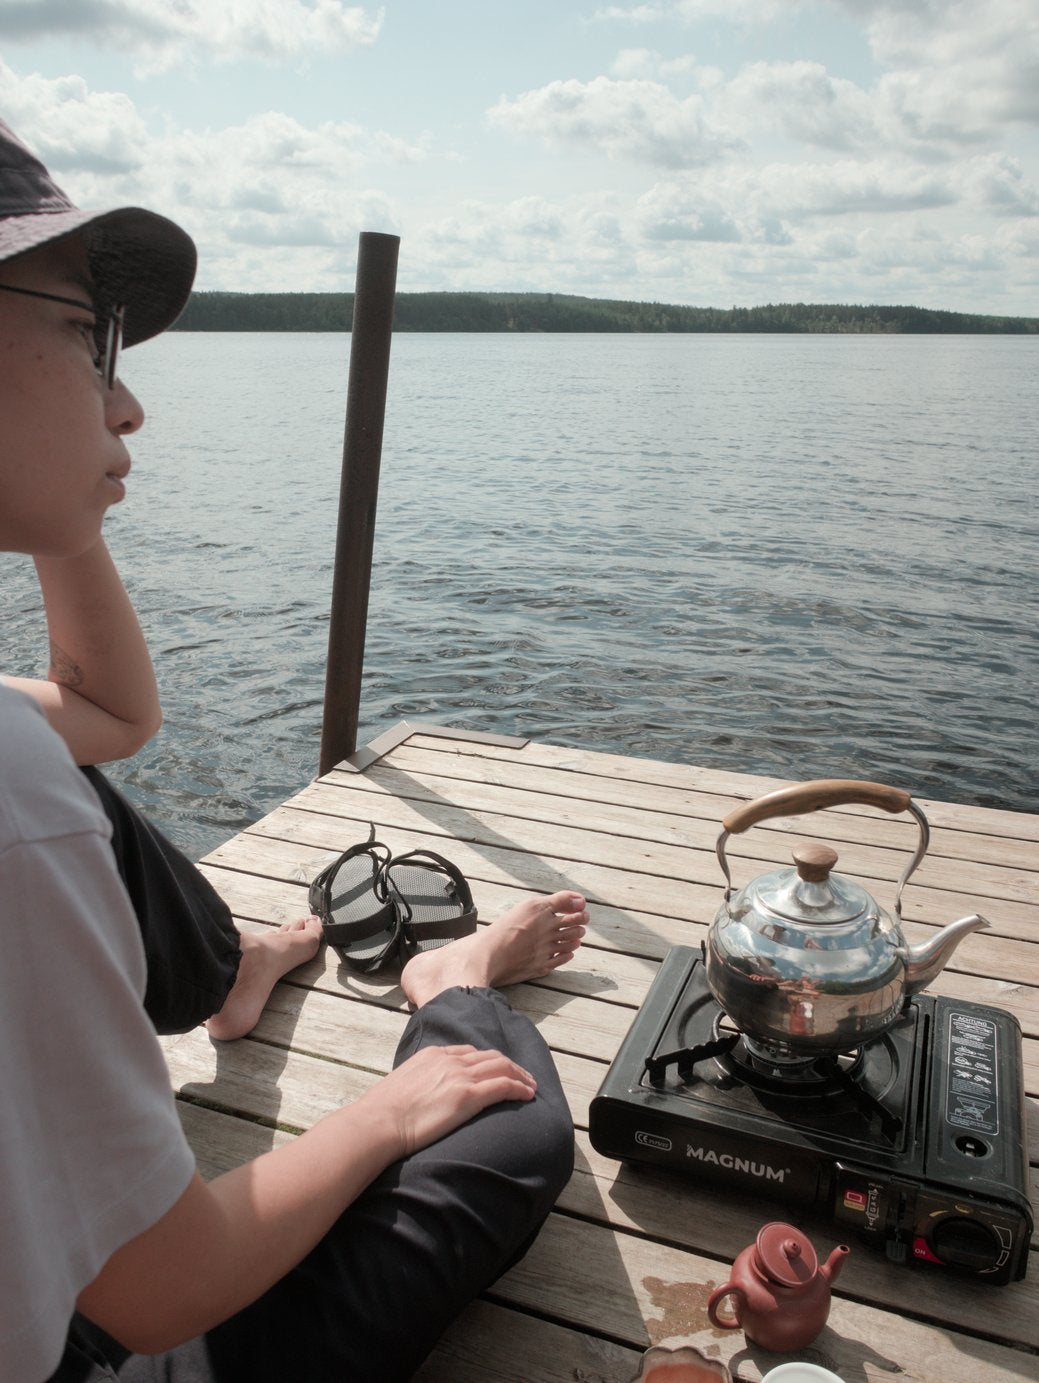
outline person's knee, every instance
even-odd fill
[[[532,1209],[533,1218],[539,1223],[550,1211],[573,1176],[575,1156],[574,1127],[566,1104],[560,1091],[554,1100],[536,1096],[537,1118],[529,1121],[524,1138],[518,1139],[511,1147],[508,1154],[512,1172],[533,1191],[536,1204]]]
[[[546,1181],[553,1190],[553,1203],[570,1179],[574,1171],[575,1141],[573,1122],[564,1102],[561,1108],[555,1109],[543,1151]]]

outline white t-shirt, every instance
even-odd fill
[[[196,1166],[178,1121],[162,1052],[142,1006],[146,962],[131,904],[115,868],[107,817],[63,744],[32,699],[0,682],[0,1372],[6,1383],[41,1383],[58,1365],[76,1298],[116,1249],[156,1222],[185,1191]]]

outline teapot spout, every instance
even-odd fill
[[[920,945],[909,947],[909,959],[907,967],[904,992],[906,999],[924,988],[939,974],[960,942],[967,934],[990,926],[986,918],[973,914],[944,926],[933,939]]]
[[[851,1251],[848,1245],[842,1244],[834,1248],[826,1262],[820,1266],[819,1272],[830,1285],[837,1279],[845,1261]]]

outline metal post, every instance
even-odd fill
[[[396,278],[399,237],[364,231],[359,238],[342,471],[333,580],[319,773],[323,775],[356,749],[362,676]]]

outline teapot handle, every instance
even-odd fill
[[[733,810],[723,820],[723,829],[717,841],[716,852],[726,880],[725,900],[729,900],[732,890],[731,877],[725,854],[725,843],[731,834],[740,834],[759,822],[779,816],[805,814],[828,807],[850,804],[871,805],[890,813],[909,812],[917,821],[920,833],[915,852],[897,885],[894,908],[896,916],[901,917],[901,891],[925,855],[929,842],[929,827],[923,812],[906,791],[874,782],[853,780],[826,779],[810,781],[775,791]]]
[[[740,1319],[740,1306],[744,1297],[742,1289],[734,1283],[730,1282],[715,1289],[709,1298],[707,1304],[708,1317],[715,1327],[727,1330],[737,1330],[741,1328]],[[734,1309],[732,1315],[721,1315],[719,1309],[722,1301],[729,1296],[734,1297]]]

